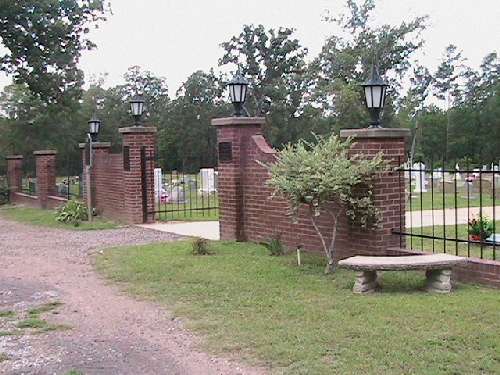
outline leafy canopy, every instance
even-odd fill
[[[60,102],[79,95],[83,79],[83,74],[77,66],[82,51],[91,49],[96,46],[85,36],[89,31],[89,26],[105,19],[105,0],[0,0],[0,43],[4,48],[0,54],[0,70],[12,75],[16,83],[24,83],[28,85],[31,91],[39,96],[47,102]]]

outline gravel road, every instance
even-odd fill
[[[125,294],[95,273],[91,263],[91,254],[110,246],[171,241],[178,239],[175,235],[134,227],[100,231],[70,231],[29,226],[0,218],[0,310],[14,310],[21,316],[29,309],[47,302],[59,301],[64,304],[57,309],[57,314],[51,313],[46,318],[50,323],[69,325],[71,329],[38,334],[27,334],[19,336],[0,336],[0,354],[9,358],[0,362],[0,373],[11,374],[66,374],[72,369],[80,371],[84,374],[204,374],[263,374],[264,370],[242,366],[234,359],[216,357],[199,350],[199,339],[183,328],[182,322],[175,318],[163,307],[148,301],[141,301]],[[0,332],[7,328],[0,326]]]

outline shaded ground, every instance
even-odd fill
[[[15,317],[0,318],[0,331],[9,332],[32,309],[49,302],[62,302],[56,311],[47,312],[41,316],[51,324],[69,326],[71,329],[58,329],[48,332],[25,331],[21,334],[0,336],[0,372],[10,374],[64,374],[73,369],[88,374],[251,374],[261,371],[241,367],[235,362],[199,352],[197,339],[184,329],[181,322],[159,306],[147,301],[138,301],[120,292],[118,288],[108,284],[94,273],[89,255],[109,246],[128,244],[138,244],[173,240],[177,238],[173,235],[139,228],[129,228],[101,231],[78,232],[34,227],[8,221],[0,218],[0,311],[13,310]]]

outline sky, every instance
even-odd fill
[[[113,13],[105,23],[91,32],[90,37],[99,46],[96,50],[84,53],[79,65],[85,73],[87,83],[94,77],[107,72],[106,87],[121,83],[123,75],[130,66],[137,65],[167,79],[171,96],[187,77],[196,70],[208,70],[212,67],[216,68],[222,53],[221,43],[240,33],[244,24],[262,24],[267,27],[291,26],[296,29],[296,36],[309,51],[309,60],[318,54],[327,37],[335,32],[335,26],[321,20],[327,10],[334,14],[342,12],[345,0],[256,0],[250,1],[232,0],[111,0]],[[374,20],[378,24],[398,24],[419,15],[430,15],[429,26],[423,35],[426,43],[418,60],[433,70],[440,61],[445,47],[451,43],[461,48],[471,67],[478,67],[482,59],[487,53],[495,51],[500,52],[500,0],[378,0]],[[0,77],[0,87],[9,82],[6,77]]]

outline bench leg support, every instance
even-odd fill
[[[452,289],[451,277],[452,273],[451,269],[444,269],[440,270],[426,270],[426,278],[427,284],[426,288],[428,292],[446,293],[450,293]]]
[[[377,271],[362,271],[357,274],[357,277],[353,288],[353,292],[359,294],[370,293],[375,291],[379,286],[377,279]]]

